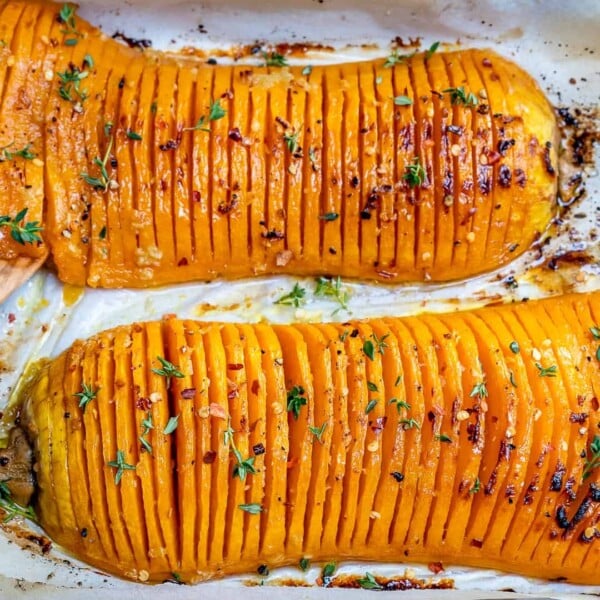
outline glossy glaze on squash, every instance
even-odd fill
[[[186,281],[280,273],[300,275],[330,274],[381,281],[441,281],[462,278],[497,268],[524,252],[543,233],[555,211],[557,130],[553,111],[533,79],[512,63],[487,49],[413,55],[387,67],[385,59],[322,67],[213,66],[194,58],[174,57],[127,48],[76,16],[77,44],[57,17],[60,5],[36,1],[0,0],[0,145],[13,152],[26,147],[37,156],[33,161],[17,157],[0,163],[0,215],[14,216],[27,206],[27,220],[43,222],[43,245],[19,245],[0,226],[0,258],[50,252],[61,279],[71,284],[107,287],[143,287]],[[60,75],[87,74],[78,84],[86,99],[71,88],[71,100],[60,96]],[[216,102],[225,113],[221,118],[209,119]],[[416,179],[408,177],[411,164],[422,168]],[[105,176],[95,161],[107,157]],[[462,89],[463,101],[447,90]]]
[[[315,561],[355,559],[471,565],[578,583],[597,584],[600,555],[600,469],[594,468],[583,478],[598,431],[600,292],[450,314],[333,324],[255,325],[204,323],[169,318],[161,322],[123,326],[82,342],[40,367],[22,393],[22,421],[34,443],[38,478],[37,514],[50,537],[82,560],[119,576],[160,582],[176,573],[187,582],[291,564],[305,557]],[[117,485],[114,462],[119,451],[128,466]],[[80,407],[83,384],[96,396]],[[158,356],[172,363],[171,377],[166,378]],[[240,462],[247,463],[244,480],[239,475]],[[300,398],[295,415],[292,397]]]

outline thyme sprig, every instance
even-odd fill
[[[13,240],[22,245],[28,244],[32,244],[43,241],[37,233],[43,230],[38,221],[24,222],[29,208],[24,208],[13,218],[7,215],[0,215],[0,227],[8,227]]]

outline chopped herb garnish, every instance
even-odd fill
[[[470,397],[474,397],[478,396],[481,399],[488,397],[488,391],[485,382],[482,382],[475,384],[470,394]]]
[[[113,138],[111,137],[108,144],[107,149],[103,158],[97,157],[94,158],[93,162],[98,168],[100,172],[100,177],[92,177],[89,173],[85,172],[80,175],[83,180],[97,190],[100,190],[105,192],[116,183],[109,175],[107,169],[113,143]]]
[[[212,130],[206,126],[208,122],[218,120],[226,116],[227,112],[220,104],[220,100],[218,99],[210,103],[208,118],[205,114],[201,116],[194,127],[187,127],[182,129],[182,131],[200,131],[209,132]],[[156,108],[152,111],[155,112]]]
[[[83,60],[83,65],[88,67],[89,69],[93,69],[95,65],[93,57],[89,54],[86,54]]]
[[[157,369],[153,368],[152,372],[160,376],[168,378],[172,377],[179,378],[183,378],[184,374],[180,371],[178,367],[164,358],[157,355],[157,360],[161,363],[162,367],[161,369]]]
[[[375,356],[375,347],[372,341],[370,340],[366,340],[363,345],[363,351],[366,356],[372,361],[374,360]]]
[[[32,160],[36,158],[36,154],[30,151],[31,145],[33,144],[29,143],[21,149],[16,151],[10,151],[9,148],[14,144],[10,144],[0,149],[2,151],[2,155],[0,157],[0,162],[8,161],[12,160],[16,158],[22,158],[25,160]]]
[[[106,226],[103,226],[99,233],[99,238],[100,240],[104,240],[106,238],[107,230]]]
[[[301,407],[307,405],[307,400],[304,396],[305,391],[303,387],[299,386],[293,386],[293,388],[287,392],[287,408],[288,412],[292,412],[295,420],[298,420],[300,413]]]
[[[126,135],[127,135],[128,138],[135,141],[141,141],[142,139],[142,135],[136,132],[129,130],[128,130]]]
[[[411,406],[406,402],[402,400],[398,400],[397,398],[392,398],[389,402],[389,404],[395,404],[399,415],[402,409],[410,410]]]
[[[107,465],[112,468],[116,468],[117,470],[115,476],[115,484],[118,486],[125,470],[134,470],[136,469],[135,465],[128,464],[125,460],[125,452],[121,450],[117,450],[116,460],[107,462]]]
[[[148,411],[145,418],[141,420],[142,433],[139,440],[142,445],[148,453],[152,454],[152,447],[150,443],[146,440],[145,436],[154,428],[152,414],[150,411]]]
[[[509,349],[515,354],[519,353],[520,349],[520,347],[517,341],[512,341],[509,345]]]
[[[299,131],[294,133],[287,133],[283,135],[283,139],[289,151],[294,154],[298,151],[299,147],[298,141]]]
[[[322,579],[322,586],[327,587],[330,583],[332,577],[336,569],[336,564],[332,562],[333,563],[327,563],[323,568],[321,577]]]
[[[365,414],[369,414],[376,406],[379,401],[380,400],[374,399],[370,401],[369,401],[365,409]]]
[[[598,361],[600,361],[600,346],[599,346],[596,351],[595,356]]]
[[[348,310],[348,304],[349,295],[347,290],[343,286],[341,278],[339,277],[332,279],[324,277],[319,277],[317,280],[317,284],[314,293],[316,297],[332,297],[339,303],[340,307],[333,312],[334,315],[340,310]]]
[[[79,392],[73,395],[80,399],[79,406],[84,413],[88,403],[95,399],[99,389],[93,390],[92,386],[88,386],[85,382],[82,385],[82,391]]]
[[[592,326],[594,327],[590,327],[589,330],[595,340],[600,340],[600,327],[596,326]]]
[[[13,218],[5,215],[0,217],[0,227],[4,226],[9,228],[12,239],[18,243],[24,245],[28,243],[33,244],[42,241],[38,233],[43,230],[38,221],[28,222],[24,221],[29,208],[24,208]]]
[[[468,490],[470,494],[474,494],[479,492],[481,488],[481,483],[479,478],[476,478],[474,483],[472,487]]]
[[[300,569],[305,572],[307,571],[310,565],[310,560],[304,557],[300,559],[299,564]]]
[[[316,155],[316,150],[312,147],[310,148],[309,149],[309,160],[310,160],[313,171],[317,171],[318,169]]]
[[[264,510],[262,506],[260,504],[254,503],[250,503],[252,504],[242,504],[238,505],[238,508],[247,513],[254,515],[260,514]]]
[[[557,375],[557,366],[553,365],[549,367],[543,368],[540,364],[536,362],[535,365],[539,372],[539,376],[542,377],[556,377]]]
[[[178,416],[170,417],[163,431],[163,435],[168,435],[174,432],[177,428],[179,423],[179,419],[180,415],[176,415]]]
[[[0,507],[6,514],[3,520],[5,524],[17,516],[29,519],[36,522],[36,515],[32,506],[23,507],[15,502],[6,481],[2,481],[0,484]]]
[[[394,386],[396,387],[401,383],[402,377],[401,375],[398,375],[395,381]]]
[[[512,385],[516,388],[518,387],[515,380],[514,375],[512,371],[510,371],[509,374],[509,380]]]
[[[414,429],[412,428],[420,429],[420,425],[418,423],[414,418],[409,418],[411,419],[400,419],[399,422],[403,427],[404,430]]]
[[[224,433],[224,442],[226,446],[229,446],[231,451],[234,455],[236,462],[233,468],[232,475],[233,478],[238,477],[241,481],[245,481],[247,475],[256,473],[254,465],[255,457],[249,457],[244,459],[235,444],[234,437],[234,431],[231,427],[231,419],[228,417],[228,426]]]
[[[176,572],[172,572],[171,575],[173,579],[177,584],[181,585],[182,583],[181,575],[180,574]]]
[[[394,98],[394,104],[397,106],[409,106],[413,104],[413,100],[410,98],[404,95],[400,95],[395,97]]]
[[[269,53],[263,51],[262,55],[265,60],[265,66],[276,67],[281,67],[288,66],[287,58],[283,55],[274,51]]]
[[[81,88],[81,82],[88,77],[89,73],[87,70],[81,70],[77,67],[71,64],[68,69],[63,72],[56,72],[60,82],[58,92],[61,98],[70,102],[80,102],[82,103],[89,98],[87,90]]]
[[[77,44],[80,37],[81,37],[81,33],[77,30],[75,18],[76,14],[76,9],[65,2],[59,12],[59,19],[61,23],[65,25],[65,29],[60,30],[66,36],[64,42],[66,46],[73,46]]]
[[[339,341],[343,343],[345,342],[350,332],[349,330],[345,330],[339,337]]]
[[[364,578],[357,579],[357,583],[359,584],[361,588],[365,589],[374,590],[380,590],[384,589],[383,586],[378,583],[372,573],[366,572]]]
[[[319,219],[325,221],[334,221],[338,219],[339,218],[339,214],[334,212],[330,212],[319,216]]]
[[[405,167],[405,172],[402,177],[408,184],[412,188],[423,185],[428,182],[426,173],[424,167],[421,165],[419,157],[414,157],[413,162]]]
[[[152,446],[148,440],[143,436],[139,436],[139,440],[144,449],[150,454],[152,454],[153,448],[152,450]]]
[[[462,104],[468,107],[471,106],[475,107],[478,103],[478,98],[471,92],[467,93],[462,85],[461,87],[455,88],[448,88],[443,90],[443,93],[449,93],[451,98],[451,103],[454,105]]]
[[[293,288],[291,292],[280,297],[275,303],[276,304],[299,307],[306,302],[305,296],[306,292],[305,288],[301,287],[297,282]]]
[[[399,54],[399,50],[396,49],[387,57],[384,63],[384,68],[389,68],[396,65],[396,64],[400,64],[404,62],[408,59],[412,57],[416,52],[416,51],[410,54],[404,55]]]
[[[446,443],[452,443],[452,439],[448,435],[441,433],[443,434],[438,434],[434,436],[436,441],[438,441]]]
[[[388,344],[384,341],[389,337],[389,334],[386,334],[379,338],[376,333],[372,333],[371,336],[373,339],[377,352],[383,356],[384,354],[384,349],[388,348]]]
[[[439,41],[435,41],[426,52],[425,55],[425,60],[427,60],[438,50],[440,43]]]
[[[326,421],[319,427],[313,426],[309,426],[308,428],[310,433],[312,433],[319,442],[322,443],[322,437],[327,426],[327,421]]]
[[[589,453],[584,464],[584,467],[582,475],[582,480],[586,480],[591,474],[593,470],[600,466],[600,435],[595,435],[593,440],[590,445],[589,449]]]
[[[312,65],[306,65],[302,70],[302,75],[303,75],[307,76],[311,74],[313,68]]]
[[[367,387],[369,391],[373,392],[377,392],[378,390],[378,388],[376,384],[370,381],[367,381]]]

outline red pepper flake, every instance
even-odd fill
[[[9,313],[8,316],[8,323],[10,324],[14,323],[16,319],[16,315],[13,313]]]
[[[223,406],[217,403],[211,403],[209,407],[209,413],[212,417],[219,418],[225,420],[227,419],[227,414]]]
[[[192,200],[195,202],[200,202],[201,200],[201,195],[199,191],[197,190],[193,190],[192,193]]]
[[[235,371],[240,370],[244,368],[244,365],[240,363],[232,363],[227,365],[229,370],[233,370]]]
[[[265,453],[265,448],[263,444],[259,443],[253,446],[253,452],[255,456],[261,455]]]
[[[183,399],[188,400],[194,399],[196,394],[196,388],[186,388],[182,390],[181,395]]]
[[[149,398],[141,397],[139,397],[136,401],[135,405],[137,409],[144,411],[146,411],[150,410],[152,404]]]
[[[214,463],[217,455],[218,454],[214,451],[206,451],[203,457],[203,460],[204,464],[210,464]]]
[[[238,397],[239,397],[239,392],[237,388],[230,390],[228,394],[228,400],[232,400]]]
[[[482,65],[485,67],[490,68],[492,67],[492,63],[488,58],[484,58],[482,61]]]
[[[189,264],[187,258],[184,257],[178,261],[178,266],[186,266]]]
[[[433,562],[428,564],[428,568],[432,573],[437,574],[445,570],[444,569],[443,564],[440,562]]]
[[[478,548],[482,548],[483,544],[483,541],[475,538],[473,538],[470,543],[471,546]]]
[[[257,380],[255,380],[252,382],[251,389],[252,394],[257,395],[259,391],[260,387],[259,381]]]
[[[241,142],[242,140],[242,136],[240,131],[237,127],[231,129],[228,134],[229,139],[235,142]]]
[[[387,421],[387,416],[382,416],[375,419],[375,424],[371,426],[371,428],[375,435],[377,435],[381,434],[384,428]]]

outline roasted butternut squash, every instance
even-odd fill
[[[281,66],[213,66],[193,57],[173,56],[127,48],[71,13],[60,17],[60,5],[36,0],[0,0],[0,259],[50,252],[60,278],[70,284],[106,287],[144,287],[185,281],[275,273],[302,275],[330,274],[390,282],[459,279],[497,268],[526,250],[544,232],[556,208],[557,127],[552,109],[534,80],[511,62],[488,50],[424,53],[366,62],[308,68]],[[19,232],[31,228],[25,240]]]
[[[167,318],[162,322],[127,325],[77,343],[57,358],[40,364],[22,390],[21,422],[33,444],[38,485],[36,511],[47,534],[78,558],[116,575],[143,581],[162,581],[177,573],[183,582],[193,582],[234,573],[254,572],[259,565],[297,564],[302,557],[325,561],[345,558],[471,565],[578,583],[597,584],[600,555],[600,415],[597,401],[600,391],[600,296],[599,292],[453,314],[381,319],[343,324],[255,325],[204,323]]]

